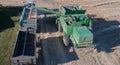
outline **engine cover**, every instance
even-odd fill
[[[79,46],[88,46],[92,44],[93,42],[93,36],[92,32],[85,26],[81,26],[83,27],[76,27],[73,29],[73,33],[71,37],[72,41],[74,45],[74,46],[78,47]]]

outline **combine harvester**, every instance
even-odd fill
[[[58,25],[58,31],[63,32],[64,34],[63,39],[63,43],[64,41],[65,46],[68,46],[71,40],[74,46],[75,47],[79,47],[90,46],[94,46],[93,43],[93,35],[91,31],[90,31],[92,28],[92,22],[88,16],[86,15],[85,14],[86,10],[85,10],[81,8],[78,7],[80,6],[65,6],[61,7],[60,11],[58,12],[42,8],[34,6],[33,7],[33,8],[38,9],[38,10],[46,12],[50,14],[56,14],[58,18],[57,17],[56,22]]]
[[[36,64],[36,56],[35,52],[36,44],[35,37],[37,26],[37,10],[43,11],[50,14],[56,14],[58,18],[57,17],[56,22],[58,25],[58,31],[62,31],[64,34],[63,39],[63,43],[64,41],[65,46],[68,46],[70,42],[70,39],[74,46],[75,47],[92,46],[93,44],[93,35],[91,31],[90,30],[92,27],[92,23],[88,16],[85,15],[86,10],[83,9],[78,7],[79,6],[65,6],[61,7],[61,8],[58,12],[47,9],[35,6],[27,6],[25,7],[24,7],[20,20],[20,29],[15,43],[13,52],[12,57],[11,59],[13,64],[16,65]]]

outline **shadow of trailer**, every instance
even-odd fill
[[[15,45],[14,46],[13,55],[12,53],[11,61],[13,65],[18,65],[31,64],[36,64],[36,57],[35,54],[36,56],[35,52],[36,44],[35,38],[35,34],[32,34],[27,31],[28,32],[24,31],[19,31],[18,34]]]

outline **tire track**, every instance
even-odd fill
[[[78,48],[80,49],[75,49],[77,54],[79,57],[79,62],[75,62],[79,65],[81,64],[82,65],[89,65],[87,64],[92,65],[101,65],[99,61],[98,62],[98,58],[97,58],[95,53],[93,52],[91,48]]]
[[[119,1],[107,1],[109,2],[99,3],[94,5],[91,7],[96,7],[105,5],[109,5],[110,4],[111,5],[115,3],[120,3]]]
[[[107,2],[97,3],[93,5],[83,5],[83,7],[98,7],[108,5],[119,4],[120,2],[120,1],[109,1]]]
[[[120,59],[118,59],[118,57],[115,53],[111,55],[110,53],[109,55],[112,59],[113,60],[112,63],[116,64],[114,65],[119,65],[120,63],[119,61],[117,60],[120,60]]]
[[[110,55],[114,57],[115,60],[116,58],[116,61],[119,65],[120,63],[120,61],[117,60],[120,60],[120,52],[118,48],[118,52],[116,49],[113,53],[113,54]]]
[[[118,65],[120,64],[116,61],[119,61],[115,58],[113,58],[113,54],[111,55],[108,54],[104,52],[103,52],[98,55],[98,56],[101,61],[103,64],[101,65]]]

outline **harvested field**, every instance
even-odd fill
[[[120,34],[120,29],[118,25],[120,24],[120,17],[119,10],[120,2],[118,0],[110,1],[106,0],[106,1],[99,0],[95,1],[95,0],[88,1],[84,1],[74,0],[75,3],[79,5],[80,3],[86,10],[87,8],[87,14],[90,16],[94,16],[93,20],[93,24],[94,42],[96,44],[100,44],[97,47],[98,52],[95,52],[94,49],[90,48],[91,47],[83,48],[74,48],[74,52],[72,53],[69,52],[69,50],[72,46],[72,45],[66,48],[66,46],[65,48],[61,39],[62,35],[62,33],[58,32],[56,28],[55,23],[54,25],[48,20],[46,21],[44,27],[47,32],[45,33],[41,33],[42,37],[45,37],[45,40],[42,40],[41,38],[42,43],[41,41],[42,44],[46,44],[48,46],[46,51],[50,51],[46,53],[48,54],[48,56],[44,55],[48,58],[47,60],[49,61],[46,61],[48,65],[119,65],[120,63],[120,54],[119,56],[120,50],[120,39],[119,32]],[[68,5],[75,4],[71,1],[73,0],[67,2],[67,3],[63,0],[59,0],[57,1],[51,0],[51,2],[49,2],[46,0],[47,1],[42,1],[37,3],[37,6],[40,6],[50,8],[59,8],[59,6],[64,5]],[[45,4],[46,2],[46,5],[42,5]],[[43,28],[40,29],[43,30]],[[60,33],[61,35],[61,36],[59,35]],[[46,59],[47,58],[43,59],[46,60]],[[52,30],[52,34],[51,32]],[[41,3],[42,2],[44,3]],[[56,4],[57,3],[59,4]],[[52,35],[53,34],[55,35]],[[58,51],[60,52],[57,52]],[[45,41],[45,43],[44,42]]]
[[[10,58],[12,54],[13,46],[16,38],[17,32],[19,28],[19,24],[18,21],[20,17],[18,13],[20,13],[21,9],[22,8],[18,8],[12,7],[13,8],[9,7],[11,8],[7,7],[0,7],[0,49],[1,47],[0,52],[1,52],[0,55],[0,65],[10,65]],[[17,13],[12,13],[15,12]]]
[[[57,31],[57,27],[55,23],[55,18],[51,18],[42,16],[39,15],[38,22],[38,30],[36,36],[37,34],[37,47],[36,51],[38,56],[37,61],[37,65],[119,65],[120,63],[120,26],[120,1],[118,0],[82,0],[84,1],[76,0],[71,0],[67,1],[63,0],[37,0],[36,2],[36,6],[45,7],[51,9],[57,9],[61,6],[66,5],[80,5],[86,9],[87,11],[87,13],[86,14],[93,18],[93,25],[94,43],[99,45],[97,47],[97,52],[92,48],[88,47],[84,48],[75,48],[74,49],[72,43],[69,47],[65,47],[63,44],[62,39],[63,33]],[[17,5],[11,2],[10,6],[11,5],[15,5],[13,6]],[[73,52],[69,52],[72,48],[73,48]],[[12,52],[8,50],[7,52],[11,52],[10,53]],[[1,51],[4,53],[5,53],[5,51]],[[9,36],[6,37],[9,38]],[[7,62],[9,61],[4,61]],[[1,37],[0,39],[1,41]],[[7,42],[6,43],[7,45]]]

